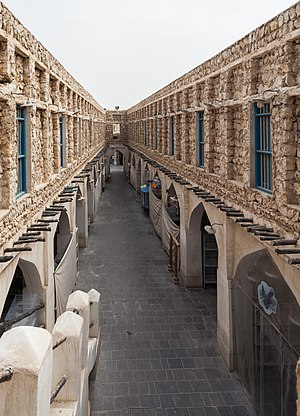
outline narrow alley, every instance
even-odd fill
[[[168,259],[148,217],[144,216],[134,190],[127,182],[122,171],[115,168],[100,201],[97,215],[90,229],[88,247],[80,252],[78,289],[87,291],[93,287],[101,293],[101,347],[99,360],[91,386],[91,416],[247,416],[254,415],[246,395],[234,374],[229,373],[217,349],[216,336],[216,292],[214,288],[192,291],[173,284],[171,280],[172,274],[167,270]]]

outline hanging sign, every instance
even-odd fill
[[[272,313],[276,314],[277,310],[277,300],[275,294],[275,290],[271,287],[264,281],[261,281],[261,282],[258,287],[258,300],[260,305],[268,315],[271,315]]]

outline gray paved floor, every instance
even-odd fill
[[[171,283],[170,274],[167,270],[167,256],[147,217],[142,214],[140,204],[135,201],[135,192],[126,182],[122,173],[115,171],[102,196],[97,217],[91,227],[88,248],[80,252],[80,274],[77,288],[88,290],[93,287],[101,292],[102,337],[100,356],[95,380],[91,384],[91,402],[92,416],[252,416],[249,403],[238,381],[227,370],[216,348],[216,290],[188,291]]]

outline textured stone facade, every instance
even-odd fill
[[[106,139],[107,143],[109,143],[113,145],[118,144],[124,144],[127,140],[127,122],[126,111],[114,110],[116,111],[106,111]]]
[[[266,320],[262,301],[258,302],[259,285],[268,282],[272,290],[279,281],[283,288],[275,290],[278,295],[278,312],[274,314],[276,321],[284,309],[284,291],[290,295],[289,307],[300,317],[300,272],[299,233],[300,229],[299,168],[299,80],[300,74],[298,62],[300,31],[300,2],[290,8],[217,55],[139,103],[127,111],[128,141],[131,165],[129,176],[131,183],[138,191],[146,176],[154,181],[158,175],[161,182],[161,201],[154,202],[150,192],[150,216],[157,232],[163,236],[166,226],[163,214],[157,214],[157,204],[167,209],[174,204],[179,210],[178,251],[175,262],[175,282],[179,274],[181,284],[187,287],[204,287],[208,274],[205,267],[215,264],[215,282],[217,286],[217,328],[218,346],[229,368],[237,372],[258,409],[264,408],[263,414],[281,414],[280,406],[272,412],[266,397],[261,401],[247,383],[237,363],[240,356],[246,356],[245,343],[249,351],[264,351],[270,359],[273,342],[267,333],[260,344],[255,337],[263,332],[258,320]],[[273,390],[276,371],[284,371],[275,359],[271,364],[260,361],[258,356],[247,356],[248,363],[256,363],[261,372],[255,376],[258,384],[262,380],[267,389]],[[290,406],[286,413],[296,415],[297,388],[296,383],[296,364],[299,358],[298,344],[299,338],[288,335],[287,344],[296,347],[288,383],[292,392],[290,402],[284,398],[284,406]],[[266,137],[270,143],[268,167],[261,165],[258,154],[261,148],[266,149]],[[207,255],[211,247],[207,242],[208,234],[214,235],[215,257]],[[259,178],[266,173],[272,184],[268,187],[259,186]],[[245,326],[245,339],[239,340],[238,328],[240,323]],[[272,328],[278,336],[276,342],[281,342],[282,334],[272,321]],[[247,317],[243,316],[243,309],[235,306],[240,302],[250,311]],[[268,378],[268,365],[274,365],[274,378]],[[164,248],[170,252],[170,262],[174,268],[171,248],[164,242]],[[247,368],[248,374],[256,373],[250,364]],[[289,326],[289,318],[283,318],[284,325]],[[262,112],[265,119],[257,117]],[[241,275],[246,281],[240,283]],[[252,316],[259,316],[257,322]],[[209,224],[208,232],[204,224]]]
[[[296,63],[299,52],[300,27],[300,5],[297,4],[257,29],[214,57],[128,110],[128,143],[184,177],[212,191],[219,197],[268,223],[277,229],[297,237],[300,230],[300,209],[298,167],[298,128],[297,115],[299,111],[299,69]],[[271,195],[256,189],[254,179],[254,150],[253,104],[262,99],[271,104],[271,130],[273,158],[273,190]],[[204,111],[204,147],[205,159],[204,168],[197,167],[197,111]],[[174,156],[170,156],[170,117],[175,119],[175,149]],[[158,126],[158,144],[156,150],[153,144],[153,126],[155,122]],[[145,124],[147,129],[145,142],[143,129]]]
[[[41,211],[45,205],[50,203],[61,190],[85,165],[91,159],[105,146],[105,111],[92,97],[1,3],[0,8],[0,34],[1,38],[0,47],[1,64],[0,73],[0,112],[1,116],[0,161],[0,247],[34,219]],[[17,132],[16,109],[17,104],[23,109],[26,119],[26,192],[20,198],[16,198],[18,177],[17,166]],[[61,162],[61,151],[64,151],[64,162]]]
[[[252,277],[253,263],[257,266],[256,280],[261,285],[262,281],[281,282],[291,302],[286,302],[281,290],[277,292],[279,309],[284,310],[284,326],[298,325],[300,296],[300,257],[298,239],[300,229],[299,140],[300,88],[300,2],[209,60],[126,111],[106,111],[84,90],[49,52],[40,44],[4,6],[0,4],[0,291],[0,307],[2,313],[18,266],[22,269],[26,290],[37,295],[44,306],[39,322],[51,331],[59,312],[57,305],[60,296],[74,289],[78,246],[85,247],[88,235],[88,226],[96,214],[98,201],[109,173],[110,156],[114,155],[115,162],[123,165],[125,174],[138,193],[141,185],[149,180],[161,183],[158,215],[164,216],[164,247],[170,253],[170,265],[175,269],[177,278],[187,287],[199,288],[205,286],[206,273],[205,252],[208,234],[214,235],[213,284],[217,284],[217,335],[219,348],[229,368],[236,369],[236,356],[243,353],[241,345],[237,345],[235,329],[240,316],[235,310],[234,301],[250,287],[239,282],[243,276]],[[263,137],[270,137],[272,168],[267,172],[273,185],[267,190],[257,186],[257,110],[270,109],[270,130],[263,124],[259,124]],[[166,231],[168,208],[176,208],[176,260],[172,258],[172,234]],[[17,240],[32,225],[46,227],[39,242]],[[257,301],[257,285],[246,299],[261,317],[265,309]],[[70,285],[60,294],[58,265],[64,264],[62,258],[69,261],[62,281]],[[20,152],[26,160],[26,186],[20,191]],[[26,151],[21,152],[19,142],[22,133],[26,136]],[[280,340],[297,346],[294,337],[289,334]],[[245,273],[238,273],[247,258],[252,258]],[[55,207],[54,203],[61,204],[54,221],[49,220]],[[290,365],[294,370],[291,383],[295,393],[296,362]],[[16,245],[26,248],[11,256],[2,255],[14,251]],[[245,318],[245,327],[250,326],[249,334],[253,333],[254,323]],[[262,258],[267,259],[268,269],[258,262]],[[217,225],[208,233],[206,227]],[[41,213],[48,207],[48,216]],[[74,273],[68,273],[72,265]]]

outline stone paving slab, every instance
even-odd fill
[[[215,288],[192,291],[174,285],[171,281],[172,275],[167,270],[168,259],[160,240],[155,233],[149,219],[142,214],[140,201],[136,200],[135,192],[125,179],[122,172],[115,169],[101,199],[95,222],[91,225],[88,247],[80,252],[80,271],[77,288],[88,291],[93,287],[101,293],[101,344],[100,357],[90,389],[91,416],[255,416],[250,403],[239,382],[227,369],[217,349],[216,334],[216,292]]]

